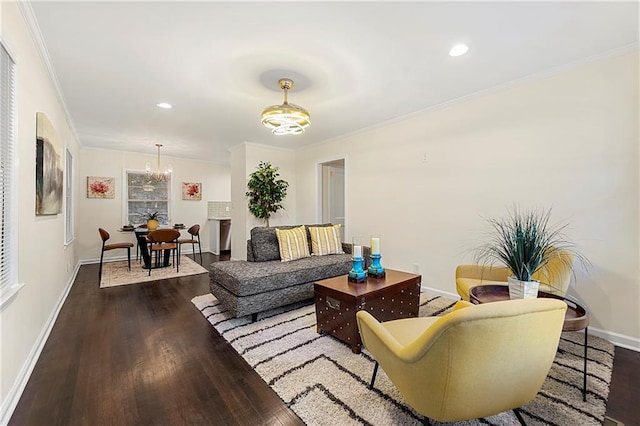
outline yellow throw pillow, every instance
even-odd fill
[[[310,257],[305,226],[301,226],[290,229],[280,229],[276,228],[276,233],[279,245],[280,256],[282,262],[285,262],[307,257]]]
[[[311,240],[312,254],[318,256],[332,254],[340,254],[344,253],[342,249],[341,235],[341,227],[340,223],[335,225],[326,227],[309,227],[309,231],[311,236]]]

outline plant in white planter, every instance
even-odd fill
[[[549,224],[551,209],[546,211],[533,209],[524,211],[514,207],[507,216],[499,219],[487,219],[493,229],[489,236],[489,242],[477,248],[475,257],[478,264],[488,265],[497,262],[502,264],[510,269],[513,275],[508,278],[510,299],[537,298],[539,283],[532,279],[532,275],[552,261],[564,263],[565,267],[573,273],[573,257],[584,264],[588,264],[587,259],[576,250],[574,244],[567,240],[563,233],[568,224],[555,225]],[[570,252],[571,256],[565,254]]]

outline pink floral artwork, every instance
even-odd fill
[[[202,183],[184,182],[182,184],[182,200],[202,200]]]
[[[113,177],[93,177],[89,176],[87,179],[87,198],[94,198],[111,199],[115,198],[115,186]]]

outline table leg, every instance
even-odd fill
[[[583,376],[583,401],[586,401],[587,381],[587,358],[588,336],[588,327],[585,327],[584,334],[585,334],[584,339],[584,353]]]
[[[140,251],[140,255],[143,261],[144,269],[147,269],[151,267],[151,256],[148,250],[146,239],[146,234],[136,234],[138,244]]]

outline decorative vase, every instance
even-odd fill
[[[158,220],[153,219],[149,219],[148,221],[147,219],[147,228],[149,231],[153,231],[157,229],[159,225],[159,224]]]
[[[539,285],[539,281],[521,281],[512,276],[508,276],[508,283],[509,293],[510,299],[517,299],[536,298],[538,294]]]

